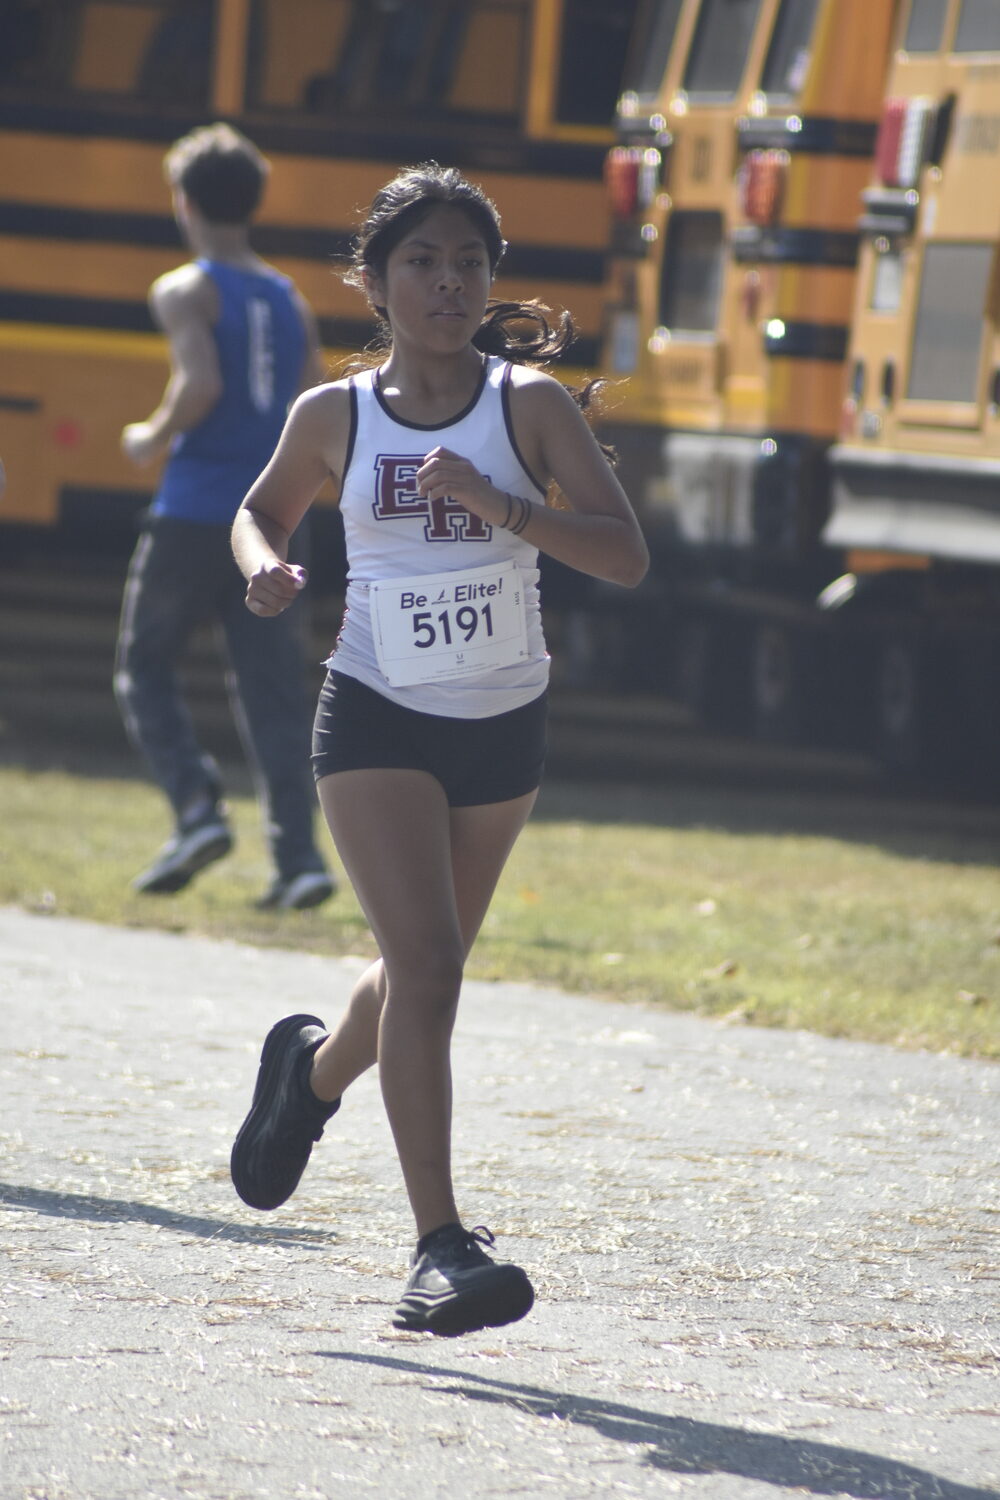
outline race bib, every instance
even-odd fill
[[[457,678],[515,664],[528,656],[526,618],[523,585],[517,564],[510,560],[474,569],[375,582],[369,590],[374,645],[380,669],[390,686],[405,686]]]

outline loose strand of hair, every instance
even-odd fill
[[[500,355],[514,363],[544,365],[564,354],[576,338],[576,330],[571,314],[565,310],[558,314],[536,298],[525,302],[489,301],[483,321],[473,340],[474,346],[484,353]],[[601,394],[609,382],[601,378],[593,378],[581,387],[562,382],[570,395],[590,421],[601,406]],[[614,448],[598,439],[599,445],[610,465],[616,464],[617,456]]]
[[[487,354],[496,354],[521,364],[544,364],[564,353],[575,337],[575,329],[571,315],[565,311],[557,315],[537,299],[522,302],[494,300],[488,302],[483,320],[472,341],[476,348]]]

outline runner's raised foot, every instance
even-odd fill
[[[232,1182],[240,1198],[250,1206],[265,1211],[278,1207],[293,1194],[306,1167],[314,1144],[321,1138],[325,1124],[340,1108],[340,1098],[328,1104],[314,1094],[309,1082],[313,1055],[328,1034],[322,1020],[310,1014],[295,1014],[275,1024],[264,1041],[251,1107],[234,1141],[230,1162]]]

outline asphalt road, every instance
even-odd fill
[[[684,1496],[696,1500],[756,1500],[793,1494],[908,1500],[983,1500],[1000,1492],[1000,1382],[998,1301],[1000,1072],[992,1065],[718,1023],[517,986],[469,984],[456,1036],[457,1179],[467,1224],[487,1223],[537,1284],[537,1308],[515,1327],[450,1341],[392,1331],[388,1314],[404,1278],[411,1231],[374,1077],[361,1081],[329,1128],[298,1194],[282,1211],[259,1216],[236,1200],[227,1176],[229,1144],[248,1102],[261,1038],[273,1019],[296,1008],[335,1017],[358,966],[342,961],[0,910],[0,1234],[6,1259],[1,1310],[2,1500],[316,1500],[345,1496]]]

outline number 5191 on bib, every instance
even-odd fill
[[[369,590],[374,643],[380,669],[390,686],[406,686],[476,674],[515,664],[527,656],[527,636],[523,586],[517,564],[511,560],[474,569],[378,581]]]

